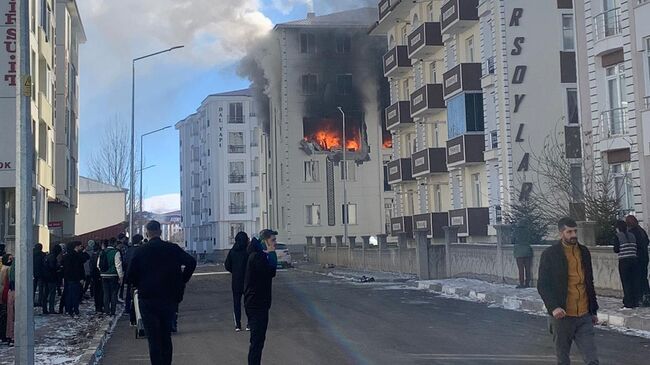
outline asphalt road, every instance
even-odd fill
[[[528,314],[489,307],[483,304],[443,298],[428,292],[401,288],[397,285],[379,284],[357,284],[294,270],[279,272],[274,284],[274,300],[263,360],[264,364],[441,364],[554,364],[555,360],[545,318]],[[193,277],[188,287],[181,309],[178,334],[173,337],[175,364],[246,364],[248,332],[235,333],[231,309],[230,276],[212,273],[216,268],[200,268],[202,275]],[[597,342],[602,364],[647,365],[650,357],[650,340],[598,329]],[[135,340],[133,330],[124,316],[106,347],[102,364],[148,364],[146,339]],[[582,363],[576,351],[573,356],[575,365]]]

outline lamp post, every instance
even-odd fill
[[[349,241],[348,233],[349,211],[348,203],[347,198],[347,187],[348,171],[348,167],[346,157],[347,157],[346,134],[346,116],[341,106],[337,108],[342,113],[343,137],[343,158],[343,167],[342,171],[344,171],[343,182],[343,188],[344,214],[343,218],[344,230],[344,240],[347,240],[349,245],[349,262],[350,268],[352,265],[352,248]]]
[[[132,94],[131,117],[131,139],[130,162],[130,193],[129,216],[129,238],[133,237],[134,205],[135,175],[135,65],[137,61],[172,51],[178,49],[185,47],[180,45],[139,57],[132,59]]]
[[[139,212],[141,213],[143,210],[143,182],[142,171],[143,171],[156,165],[150,166],[146,168],[143,168],[143,162],[144,154],[143,156],[144,147],[143,142],[145,136],[150,135],[173,127],[170,125],[142,134],[140,138],[140,148],[141,152],[140,157],[139,182],[140,187],[139,188]]]

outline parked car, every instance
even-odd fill
[[[276,252],[278,260],[278,267],[283,268],[291,267],[292,265],[292,258],[287,245],[283,243],[277,243],[276,246]]]

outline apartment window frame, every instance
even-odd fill
[[[357,171],[357,167],[356,163],[353,162],[355,161],[341,161],[340,164],[340,172],[341,180],[352,181],[356,181]]]
[[[301,88],[303,95],[316,95],[318,92],[318,76],[319,75],[315,74],[308,73],[301,76]]]
[[[472,197],[472,203],[473,207],[477,207],[477,208],[482,206],[482,202],[481,195],[482,194],[481,189],[480,173],[476,173],[471,175]]]
[[[336,76],[337,92],[340,95],[348,96],[353,94],[353,77],[351,73],[347,73],[345,74],[339,74]]]
[[[242,191],[230,191],[229,194],[229,210],[230,214],[247,214],[246,197],[246,192]]]
[[[625,162],[621,163],[609,164],[610,172],[612,175],[614,187],[613,191],[614,195],[614,198],[618,200],[623,214],[625,214],[634,211],[634,194],[633,190],[634,188],[631,167],[629,162]]]
[[[321,206],[318,204],[305,205],[305,226],[321,226]]]
[[[304,32],[299,34],[300,50],[300,54],[314,54],[317,52],[316,45],[316,37],[314,33],[308,32]]]
[[[567,124],[580,124],[579,99],[578,92],[577,88],[567,88],[566,91],[567,113]]]
[[[466,38],[465,43],[466,58],[468,63],[473,63],[475,59],[475,46],[474,37],[473,35]]]
[[[228,124],[241,124],[245,123],[243,109],[243,102],[230,102],[228,105],[229,114],[228,115]]]
[[[426,7],[427,16],[427,20],[428,22],[432,22],[436,21],[434,14],[434,10],[433,1],[432,1],[428,3]]]
[[[403,100],[409,101],[410,99],[410,83],[408,78],[407,78],[403,80],[401,84],[402,88],[402,96]]]
[[[303,181],[306,183],[315,183],[320,182],[320,161],[316,160],[310,160],[308,161],[304,161],[304,177]]]
[[[647,98],[650,97],[650,36],[646,36],[643,40],[644,46],[644,65],[646,92],[646,99],[645,108],[650,110],[650,99]]]
[[[245,161],[241,160],[235,160],[231,161],[228,161],[229,172],[228,177],[228,183],[233,184],[246,183],[246,170]],[[233,171],[233,165],[235,168],[235,170],[241,170],[239,171]],[[238,165],[242,169],[237,169]]]
[[[353,203],[349,203],[347,204],[343,204],[341,205],[342,211],[341,217],[342,221],[342,224],[346,224],[346,220],[348,225],[356,225],[358,224],[357,215],[357,204]],[[346,209],[346,205],[347,207],[347,212]]]
[[[342,34],[337,36],[336,41],[336,47],[337,45],[336,52],[338,54],[347,54],[351,53],[352,43],[352,39],[350,35],[346,34]]]
[[[490,143],[491,149],[498,149],[499,145],[498,136],[498,131],[496,130],[492,130],[490,133]]]
[[[51,38],[51,32],[52,26],[51,22],[52,12],[51,8],[47,0],[42,0],[40,10],[40,20],[39,25],[42,29],[44,33],[45,43],[49,42]]]
[[[562,14],[561,18],[562,36],[562,46],[564,51],[575,51],[575,23],[573,14]]]
[[[437,67],[436,62],[434,59],[429,65],[429,73],[430,83],[432,84],[437,84],[436,65]]]
[[[228,152],[235,154],[241,154],[246,153],[246,149],[244,132],[238,131],[228,131]],[[241,143],[236,145],[234,139],[239,139],[237,135],[241,135]]]
[[[441,212],[443,211],[442,202],[442,188],[440,184],[434,184],[433,188],[434,200],[434,211],[437,212]]]

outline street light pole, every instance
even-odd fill
[[[144,171],[143,164],[143,158],[144,144],[143,146],[144,137],[151,134],[165,130],[172,127],[171,125],[153,131],[142,134],[140,138],[140,148],[141,152],[140,157],[139,183],[140,184],[139,191],[139,212],[142,213],[143,211],[143,175],[142,171]]]
[[[342,171],[344,171],[343,182],[343,199],[344,203],[343,208],[344,214],[343,218],[344,228],[344,240],[347,240],[349,245],[348,227],[349,217],[349,209],[347,195],[347,190],[348,168],[346,157],[347,157],[346,134],[346,116],[342,108],[338,106],[338,110],[342,113],[343,137],[343,167]],[[352,248],[350,244],[349,251],[349,266],[352,267]]]
[[[143,56],[132,59],[132,88],[131,121],[131,139],[130,162],[130,183],[129,192],[130,196],[129,211],[129,238],[133,237],[133,227],[135,208],[134,200],[135,190],[135,65],[137,61],[185,47],[182,45],[156,52]]]
[[[34,146],[32,137],[31,104],[32,83],[30,73],[29,16],[29,0],[22,0],[17,2],[17,23],[16,41],[19,70],[15,81],[16,87],[16,169],[15,176],[16,234],[14,247],[15,257],[15,311],[15,364],[22,365],[30,365],[34,363],[34,353],[33,282],[32,278],[33,258],[32,251],[34,223],[32,213],[33,180],[32,174]],[[11,9],[7,15],[8,25],[11,18]]]

